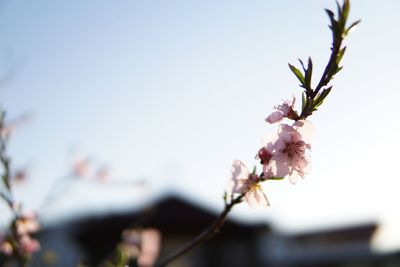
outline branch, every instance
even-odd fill
[[[229,204],[225,204],[225,208],[221,213],[216,221],[193,239],[186,244],[182,247],[160,262],[154,266],[156,267],[164,267],[177,258],[186,253],[197,246],[204,241],[213,237],[217,234],[224,224],[225,221],[228,214],[234,206],[242,201],[244,194],[242,194],[232,200]]]
[[[292,71],[300,81],[300,86],[305,89],[303,95],[303,104],[302,111],[298,119],[305,119],[313,113],[323,102],[326,97],[330,92],[333,87],[328,85],[334,77],[334,76],[343,68],[339,65],[346,50],[345,45],[343,48],[342,44],[345,38],[354,27],[360,23],[360,20],[356,21],[346,28],[347,21],[350,8],[350,4],[349,0],[344,0],[342,7],[337,1],[337,19],[335,19],[335,13],[332,11],[327,9],[325,10],[329,17],[330,21],[329,27],[332,32],[332,39],[331,55],[322,75],[314,91],[311,87],[312,63],[310,58],[307,69],[300,59],[300,62],[304,71],[304,75],[300,70],[289,64],[289,66]]]

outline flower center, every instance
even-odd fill
[[[304,146],[304,142],[300,141],[299,142],[293,143],[288,143],[287,142],[286,147],[283,151],[283,153],[287,154],[288,158],[291,159],[299,157],[304,157],[305,151]]]

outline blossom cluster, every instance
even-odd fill
[[[306,120],[300,120],[298,115],[294,108],[295,98],[293,97],[291,101],[286,101],[281,105],[275,107],[276,110],[266,118],[266,122],[273,124],[281,121],[285,118],[295,121],[291,125],[283,123],[279,124],[277,132],[273,135],[265,139],[262,146],[257,153],[256,157],[261,163],[263,170],[261,174],[257,174],[255,170],[251,173],[241,161],[237,160],[233,162],[231,179],[228,184],[228,191],[231,195],[238,194],[243,196],[247,203],[251,206],[269,206],[269,202],[263,191],[260,183],[269,179],[283,179],[288,177],[291,183],[296,183],[300,176],[302,178],[309,172],[311,167],[310,158],[308,153],[311,148],[311,142],[314,130],[312,124]]]
[[[6,232],[0,231],[0,253],[10,256],[15,256],[21,259],[26,259],[33,253],[40,249],[40,245],[38,241],[31,236],[38,231],[40,227],[37,218],[35,214],[22,213],[20,204],[14,200],[11,188],[12,186],[12,181],[21,181],[25,179],[26,174],[26,170],[19,170],[14,173],[11,168],[10,164],[11,160],[7,155],[6,150],[7,143],[10,136],[17,127],[28,118],[26,115],[13,122],[5,123],[5,112],[0,109],[0,163],[2,170],[2,189],[0,192],[0,196],[7,204],[13,214],[13,219],[8,230]]]
[[[0,252],[6,255],[11,255],[14,253],[25,256],[28,256],[40,249],[40,245],[38,241],[31,236],[35,233],[41,228],[38,222],[35,214],[25,214],[20,216],[13,222],[12,227],[12,233],[8,234],[4,233],[0,233]]]
[[[16,234],[18,245],[19,245],[20,253],[29,255],[39,250],[40,249],[40,245],[38,241],[32,237],[32,234],[36,233],[40,228],[37,218],[35,214],[25,214],[20,217],[16,219],[15,224]]]

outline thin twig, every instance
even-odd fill
[[[232,200],[229,204],[225,204],[225,207],[215,222],[210,226],[189,242],[185,245],[163,260],[154,266],[159,267],[164,267],[177,258],[186,253],[197,246],[204,241],[211,238],[217,234],[224,224],[226,217],[233,207],[235,205],[241,202],[244,194],[242,194]]]

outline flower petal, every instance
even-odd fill
[[[228,182],[227,188],[227,192],[231,193],[230,194],[234,193],[241,194],[245,192],[247,190],[248,186],[248,180],[240,179],[230,179]]]
[[[278,154],[271,159],[268,165],[264,166],[263,172],[270,175],[269,177],[273,176],[276,177],[284,177],[290,173],[291,169],[286,158],[285,154]]]
[[[291,173],[289,175],[289,180],[292,184],[296,184],[300,176],[299,172],[293,169],[292,169]]]
[[[306,144],[310,144],[313,138],[315,129],[311,122],[310,122],[306,120],[298,120],[300,121],[296,121],[293,125],[293,128],[301,135],[302,139]]]
[[[282,111],[277,110],[279,111],[276,111],[270,114],[265,120],[267,122],[271,124],[281,121],[284,117],[284,113],[283,115]]]
[[[266,196],[262,190],[261,191],[261,186],[257,185],[255,186],[245,194],[245,199],[249,206],[254,208],[255,207],[265,207],[270,205],[268,200]]]
[[[231,171],[232,172],[232,176],[231,178],[235,180],[238,179],[248,179],[249,175],[249,172],[246,166],[239,160],[234,160]]]
[[[241,161],[237,160],[236,159],[233,163],[231,172],[232,172],[231,178],[229,180],[226,186],[226,190],[229,194],[238,193],[240,194],[246,190],[249,176],[249,172],[247,168]]]
[[[278,134],[279,138],[278,141],[280,141],[284,143],[291,143],[293,138],[292,137],[292,136],[295,131],[292,127],[286,124],[280,124],[278,130]]]

